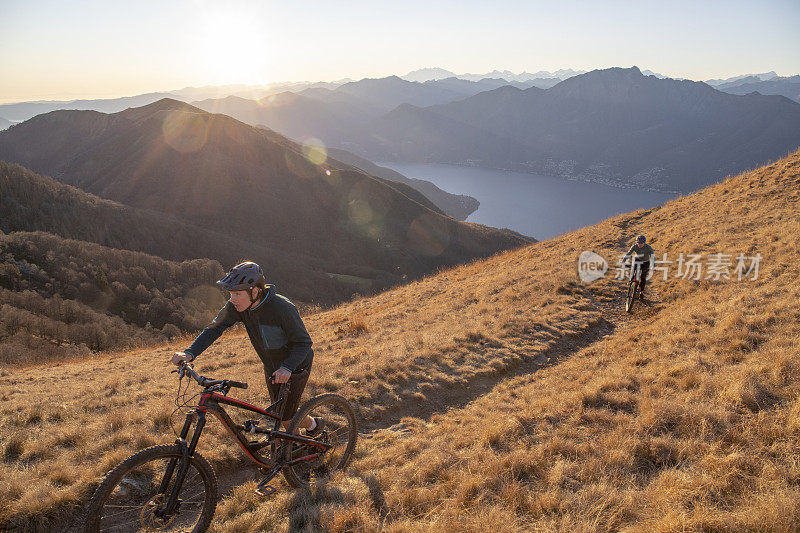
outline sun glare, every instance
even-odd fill
[[[266,29],[258,27],[253,17],[249,17],[247,13],[219,7],[204,10],[202,29],[199,33],[195,53],[198,67],[209,84],[229,84],[234,83],[251,84],[264,83],[270,54]]]

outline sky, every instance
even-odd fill
[[[773,71],[780,75],[800,74],[800,0],[725,1],[707,0],[650,1],[646,0],[477,1],[357,0],[350,1],[142,0],[135,2],[98,1],[0,0],[0,102],[88,98],[109,98],[195,86],[234,84],[264,84],[288,81],[327,81],[401,75],[423,67],[439,67],[458,73],[484,73],[496,69],[516,72],[567,69],[584,70],[633,65],[669,76],[699,80]]]

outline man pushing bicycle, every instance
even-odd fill
[[[312,341],[294,304],[282,295],[276,293],[275,286],[266,283],[263,271],[255,262],[245,261],[233,267],[217,284],[230,293],[229,300],[211,324],[202,331],[189,348],[172,356],[172,363],[179,366],[182,361],[191,362],[214,342],[225,330],[239,321],[243,322],[253,346],[263,364],[270,397],[273,403],[277,400],[281,384],[291,381],[283,415],[283,426],[287,427],[298,407],[300,399],[309,377],[313,359]],[[299,424],[311,436],[320,432],[323,423],[322,419],[309,416]]]

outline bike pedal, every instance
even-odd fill
[[[256,494],[261,497],[267,497],[275,493],[277,489],[270,485],[263,485],[259,484],[255,490]]]

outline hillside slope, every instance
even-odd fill
[[[156,345],[180,335],[182,331],[197,332],[208,323],[207,315],[219,309],[224,299],[213,284],[225,271],[217,261],[204,259],[176,262],[138,252],[111,248],[90,242],[68,239],[45,232],[14,232],[7,235],[0,230],[0,366],[7,368],[12,365],[37,365],[88,357],[92,352]]]
[[[232,492],[218,508],[214,531],[287,530],[374,531],[660,530],[792,531],[800,518],[800,466],[795,445],[800,432],[800,358],[795,344],[800,332],[800,239],[797,216],[800,205],[800,153],[652,209],[621,215],[563,236],[463,266],[306,318],[317,354],[308,394],[335,389],[359,404],[365,431],[353,468],[314,494],[293,493],[285,488],[263,503],[252,496],[252,480]],[[0,517],[8,524],[44,524],[84,501],[94,478],[134,450],[151,443],[172,441],[167,422],[175,387],[164,360],[176,346],[3,376],[2,476]],[[649,299],[630,315],[621,312],[623,282],[613,279],[615,257],[625,251],[638,233],[646,233],[660,259],[700,254],[704,265],[715,252],[732,255],[731,279],[683,279],[673,263],[667,279],[653,279]],[[202,374],[250,381],[251,387],[237,396],[257,401],[266,393],[258,365],[245,336],[228,335],[197,359]],[[241,459],[220,428],[214,424],[200,447],[225,479]],[[576,278],[577,257],[589,249],[610,260],[609,276],[586,285]],[[752,272],[736,279],[736,255],[762,258],[756,280]],[[134,416],[125,415],[132,402],[139,406]]]
[[[291,288],[291,296],[304,301],[331,302],[346,298],[353,291],[352,284],[340,283],[328,275],[325,263],[313,257],[265,246],[263,242],[249,240],[188,223],[174,216],[160,212],[137,208],[102,198],[44,176],[40,176],[21,166],[0,161],[0,230],[6,233],[41,231],[51,233],[64,238],[95,243],[111,248],[142,252],[172,261],[192,260],[199,258],[212,258],[228,268],[246,256],[257,260],[269,274],[271,281],[281,287]]]

